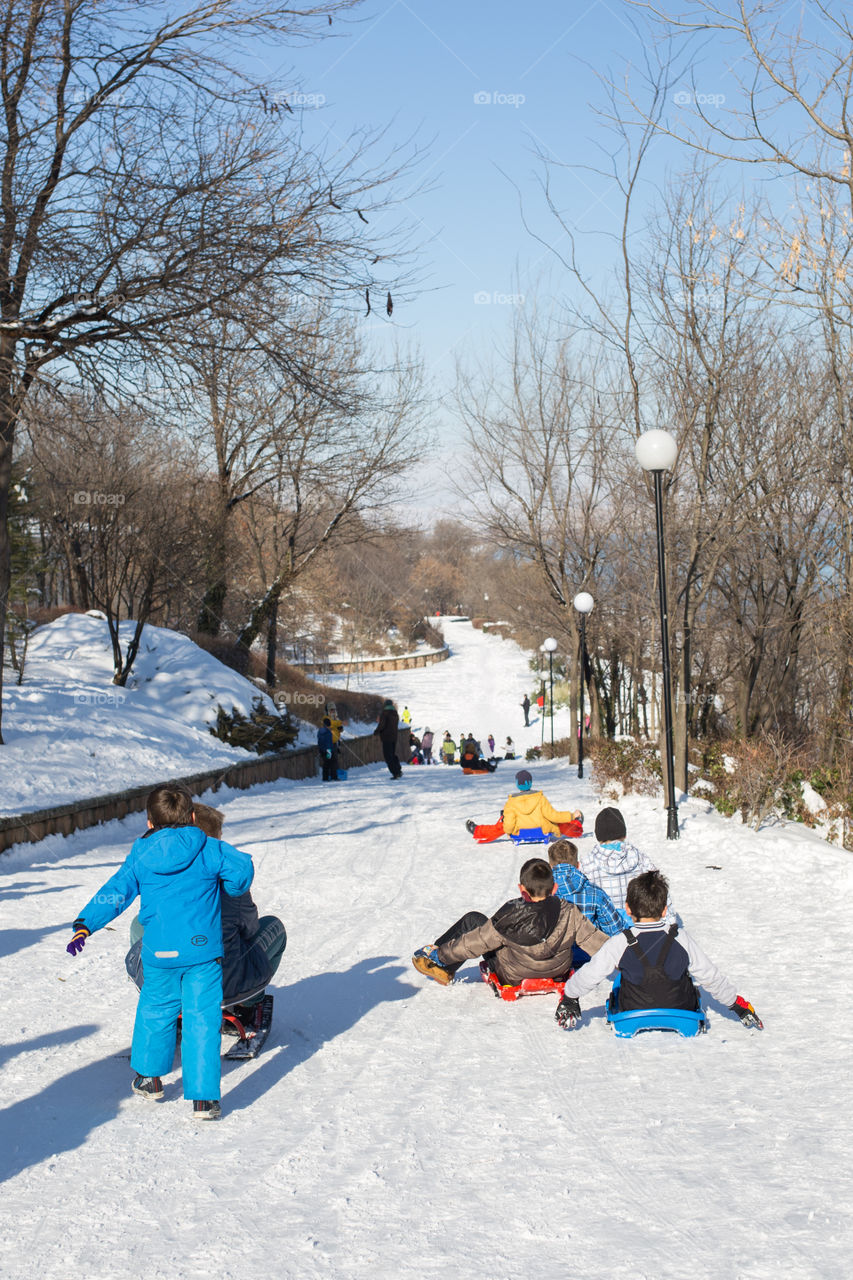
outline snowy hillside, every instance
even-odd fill
[[[530,666],[529,655],[513,642],[482,632],[463,619],[446,617],[429,619],[442,632],[455,662],[450,665],[456,677],[444,678],[436,667],[345,675],[335,674],[322,677],[329,683],[377,693],[394,700],[401,711],[407,704],[413,716],[412,726],[417,734],[430,727],[436,735],[436,748],[446,729],[458,744],[460,734],[473,732],[488,755],[486,738],[491,733],[496,741],[496,753],[502,755],[507,736],[512,738],[516,754],[523,756],[527,749],[551,738],[550,716],[541,724],[535,705],[529,710],[530,726],[525,730],[521,702],[526,692],[532,698],[539,679]],[[565,708],[554,711],[554,739],[569,735],[571,714]]]
[[[112,660],[106,621],[95,615],[68,614],[37,630],[30,640],[23,685],[15,686],[13,672],[5,673],[3,731],[6,744],[0,751],[0,815],[15,814],[224,765],[253,756],[250,752],[230,747],[210,735],[206,726],[215,722],[217,701],[229,711],[233,705],[247,713],[258,694],[257,687],[176,632],[147,625],[127,689],[112,685]],[[132,631],[133,622],[121,626]]]
[[[476,847],[463,827],[466,817],[493,818],[513,785],[514,765],[502,764],[494,776],[466,779],[458,768],[408,768],[398,783],[379,765],[351,771],[347,783],[286,782],[214,798],[227,813],[225,836],[254,856],[258,907],[281,914],[290,939],[276,982],[273,1034],[258,1062],[224,1067],[222,1123],[193,1127],[175,1070],[159,1106],[131,1097],[128,1053],[136,997],[122,970],[131,911],[91,939],[77,961],[63,951],[73,917],[121,859],[143,824],[140,816],[0,857],[0,1016],[4,1032],[0,1063],[0,1273],[14,1280],[174,1280],[272,1278],[276,1280],[660,1280],[841,1280],[850,1273],[851,1212],[849,1072],[853,1034],[848,1013],[853,941],[829,907],[849,900],[851,857],[800,826],[770,826],[756,833],[690,799],[682,805],[682,839],[667,843],[661,800],[636,797],[623,803],[630,836],[669,874],[678,908],[696,938],[764,1018],[765,1032],[746,1032],[729,1012],[709,1002],[710,1034],[690,1042],[656,1033],[616,1042],[603,1020],[604,985],[584,1000],[584,1024],[568,1034],[555,1027],[553,996],[512,1003],[495,1001],[470,963],[450,989],[427,982],[410,967],[411,953],[472,906],[490,913],[515,891],[521,852],[508,842]],[[377,692],[396,692],[430,728],[519,734],[513,718],[526,681],[516,649],[454,622],[450,660],[422,671],[375,677]],[[595,783],[560,760],[531,769],[554,803],[596,813]]]

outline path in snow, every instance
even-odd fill
[[[65,955],[69,921],[126,852],[140,818],[20,849],[0,860],[0,953],[3,967],[0,1140],[0,1273],[15,1280],[65,1280],[76,1273],[111,1280],[243,1280],[258,1273],[288,1280],[354,1280],[459,1276],[467,1280],[655,1280],[659,1277],[838,1280],[850,1271],[849,981],[853,943],[825,905],[849,899],[851,859],[801,828],[779,826],[755,834],[688,800],[681,841],[667,845],[661,803],[634,797],[623,803],[631,834],[668,871],[680,911],[708,952],[755,1003],[767,1025],[763,1034],[745,1032],[727,1012],[710,1004],[711,1034],[691,1042],[655,1034],[617,1043],[602,1022],[603,987],[587,999],[583,1028],[567,1035],[555,1027],[550,996],[507,1005],[492,998],[471,964],[449,990],[424,981],[410,966],[410,953],[470,906],[491,911],[513,892],[521,856],[508,842],[477,848],[463,829],[466,816],[492,817],[512,786],[512,768],[502,764],[495,776],[468,780],[455,768],[411,769],[395,784],[381,765],[352,771],[347,784],[285,783],[214,797],[227,811],[226,836],[256,859],[256,900],[286,921],[290,943],[280,972],[272,1037],[258,1062],[224,1067],[222,1124],[193,1128],[175,1071],[160,1107],[127,1096],[134,993],[122,972],[129,916],[92,938],[77,962]],[[444,729],[445,709],[460,708],[466,730],[502,732],[500,714],[487,703],[491,679],[509,717],[524,685],[514,649],[459,622],[453,658],[423,672],[399,673],[380,685]],[[555,804],[596,811],[593,783],[560,761],[533,769]]]

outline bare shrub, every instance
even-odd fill
[[[661,762],[656,748],[650,743],[630,738],[621,738],[617,740],[605,739],[590,739],[586,750],[593,766],[596,783],[601,795],[618,799],[623,794],[655,795],[660,789],[662,784]]]

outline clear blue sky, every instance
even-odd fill
[[[419,264],[424,287],[418,296],[395,307],[393,326],[419,344],[435,389],[444,393],[452,384],[455,357],[487,352],[506,335],[518,293],[529,297],[537,279],[550,269],[552,293],[569,286],[554,269],[553,257],[524,229],[520,208],[543,236],[557,239],[561,232],[545,208],[539,185],[543,170],[536,149],[567,166],[602,164],[601,147],[613,144],[596,111],[608,103],[595,73],[623,76],[626,63],[642,63],[643,43],[637,32],[637,12],[622,0],[572,0],[568,3],[495,0],[370,0],[346,23],[335,22],[330,31],[345,34],[303,49],[264,49],[258,69],[274,91],[290,92],[296,84],[309,101],[323,98],[323,106],[302,111],[306,137],[344,138],[353,127],[387,128],[388,147],[413,135],[429,150],[409,182],[410,188],[427,181],[433,188],[406,200],[406,212],[422,245]],[[565,168],[559,178],[560,199],[567,216],[580,234],[614,228],[620,206],[611,183],[591,173]],[[593,234],[580,239],[592,271],[604,272],[608,251],[603,237]],[[438,416],[448,447],[455,434],[449,409]]]

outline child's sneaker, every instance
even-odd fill
[[[132,1091],[139,1096],[151,1100],[159,1100],[163,1098],[164,1094],[161,1078],[144,1076],[137,1073],[132,1083]]]
[[[432,946],[427,946],[416,951],[412,958],[413,965],[419,972],[443,985],[449,985],[453,979],[453,974],[438,961],[436,948]]]
[[[220,1120],[222,1114],[219,1100],[195,1100],[193,1103],[193,1120],[207,1121]]]

